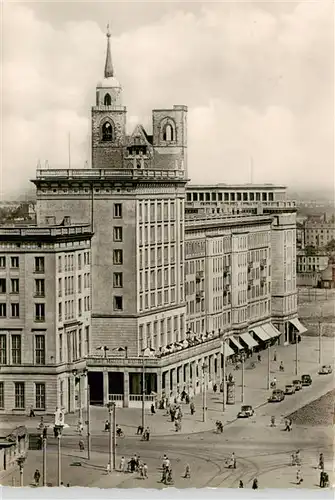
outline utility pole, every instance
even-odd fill
[[[244,360],[244,355],[243,353],[241,357],[242,359],[242,375],[241,392],[241,401],[243,404],[244,400],[244,364],[245,358]]]
[[[207,397],[206,388],[206,373],[207,365],[204,363],[202,367],[203,373],[203,422],[206,422],[207,410],[207,406],[206,395]]]
[[[268,392],[270,389],[270,354],[271,356],[270,349],[270,343],[268,346],[268,378],[267,382]]]
[[[46,485],[47,487],[46,474],[46,467],[47,469],[46,462],[46,454],[47,438],[46,434],[47,430],[47,427],[44,427],[42,437],[42,444],[43,456],[43,460],[42,479],[44,488]]]
[[[295,374],[297,377],[298,373],[298,336],[296,332],[295,335],[295,341],[296,345],[295,354]]]
[[[113,421],[112,438],[113,460],[113,470],[117,469],[116,468],[116,405],[114,402],[113,407]]]
[[[224,337],[223,336],[222,343],[222,353],[223,357],[222,374],[222,389],[223,393],[222,400],[223,408],[223,412],[225,412],[226,398],[226,369],[225,371],[226,366],[225,365],[226,361],[225,350],[225,346],[226,346]]]
[[[319,342],[319,364],[321,367],[322,361],[322,328],[322,323],[321,319],[318,320],[318,324]]]
[[[55,433],[57,437],[57,443],[58,441],[57,448],[58,468],[58,476],[57,478],[58,486],[61,486],[62,479],[62,475],[61,456],[61,438],[63,426],[61,425],[55,425]]]
[[[116,468],[116,441],[115,443],[116,435],[115,429],[116,423],[115,424],[116,419],[115,417],[116,411],[116,406],[114,402],[110,402],[109,404],[108,402],[109,416],[109,462],[110,470],[115,470]]]
[[[90,424],[90,386],[88,380],[88,375],[87,378],[87,419],[86,423],[87,427],[87,456],[88,460],[90,460],[91,450],[91,443]]]
[[[143,360],[142,369],[142,427],[144,431],[145,425],[145,358],[143,353],[143,355],[142,362]]]

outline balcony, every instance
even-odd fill
[[[253,268],[253,264],[252,262],[248,262],[248,265],[247,268],[249,274],[251,272]]]
[[[36,172],[36,180],[40,181],[63,180],[83,180],[87,179],[92,180],[105,180],[112,179],[139,180],[143,179],[150,180],[181,180],[185,179],[185,173],[181,170],[170,170],[148,169],[117,169],[110,165],[110,168],[102,169],[38,169]]]
[[[197,271],[196,274],[196,282],[199,283],[204,277],[204,272],[202,271]]]
[[[202,291],[198,291],[196,294],[196,300],[199,301],[204,297],[204,292]]]

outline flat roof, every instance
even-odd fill
[[[253,190],[260,189],[287,189],[287,187],[282,185],[266,184],[252,184],[248,183],[244,184],[229,184],[220,183],[216,184],[188,184],[186,188],[187,190],[194,189],[199,190],[199,189],[203,190],[222,189],[255,189]]]

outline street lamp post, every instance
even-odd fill
[[[295,366],[295,374],[297,377],[298,373],[298,341],[298,336],[296,332],[295,334]]]
[[[319,317],[318,323],[319,345],[319,364],[321,367],[322,361],[322,321]]]
[[[109,464],[110,470],[116,470],[116,428],[115,430],[116,424],[116,405],[113,401],[108,403],[109,417]]]
[[[206,374],[207,366],[205,363],[202,365],[203,375],[203,422],[206,422],[207,410],[207,403],[206,398],[207,394],[206,389],[207,391],[206,382]]]
[[[241,390],[241,401],[243,404],[244,400],[244,370],[245,356],[243,352],[241,356],[242,373]]]
[[[87,459],[90,460],[91,452],[91,439],[90,426],[91,422],[90,411],[90,387],[88,377],[88,371],[86,367],[83,371],[83,374],[86,379],[86,421],[85,421],[87,433]]]
[[[145,357],[147,357],[154,354],[155,350],[151,348],[148,347],[142,350],[142,422],[141,424],[144,431],[145,425],[145,393],[146,389],[145,384]]]
[[[57,480],[58,482],[58,486],[61,486],[62,476],[61,457],[61,438],[63,427],[63,425],[55,425],[54,429],[57,439],[58,444],[57,447],[58,467],[58,476]]]
[[[222,340],[222,353],[223,357],[222,372],[222,391],[223,393],[222,398],[223,412],[225,412],[226,398],[226,348],[225,350],[226,344],[225,339],[223,335]]]
[[[24,463],[26,458],[25,455],[20,455],[16,460],[19,467],[20,477],[20,487],[24,487],[23,474]]]
[[[46,425],[43,429],[42,434],[42,445],[43,459],[42,478],[43,486],[45,486],[47,485],[46,478],[46,471],[47,467],[46,462],[46,458],[47,452],[46,454],[47,438],[47,429]]]
[[[270,344],[268,344],[268,352],[267,369],[267,389],[270,390],[270,353]]]

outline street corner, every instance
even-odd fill
[[[300,467],[287,465],[285,466],[279,466],[274,470],[267,471],[259,474],[259,484],[260,488],[289,489],[293,488],[302,489],[320,489],[320,470],[308,465],[303,465]]]

